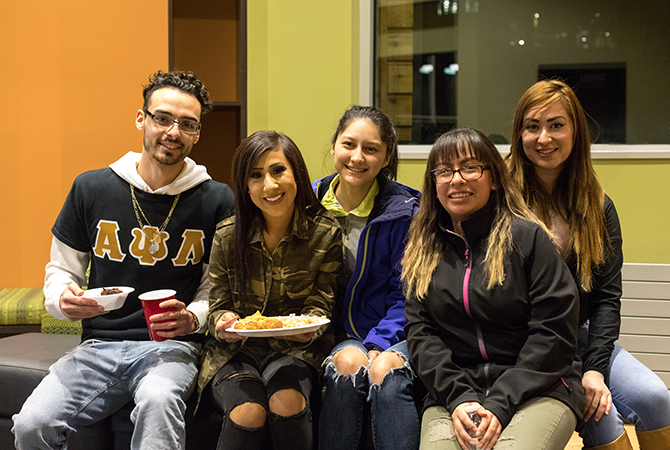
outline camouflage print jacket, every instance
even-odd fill
[[[257,225],[251,241],[251,249],[253,253],[252,300],[241,304],[233,254],[234,236],[234,216],[220,224],[214,237],[209,267],[210,289],[210,306],[208,316],[209,338],[201,353],[201,368],[198,381],[199,394],[215,375],[244,345],[245,340],[230,344],[218,338],[215,328],[220,317],[227,312],[232,312],[243,318],[258,311],[272,315],[305,314],[325,316],[331,319],[335,301],[336,279],[341,267],[343,257],[341,231],[337,220],[326,211],[302,221],[295,217],[292,231],[287,234],[277,246],[274,253],[282,264],[278,266],[264,244],[262,230]],[[275,351],[293,356],[307,362],[320,371],[322,362],[334,346],[334,334],[331,325],[319,329],[314,339],[308,343],[293,342],[280,339],[268,338],[269,344]]]

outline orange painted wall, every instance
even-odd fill
[[[112,2],[84,0],[47,1],[41,0],[4,1],[0,9],[0,168],[0,288],[42,286],[52,236],[50,231],[74,178],[81,172],[106,166],[128,151],[141,151],[141,135],[134,126],[135,113],[142,105],[141,89],[152,72],[168,69],[168,0],[116,0]]]

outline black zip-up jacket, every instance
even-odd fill
[[[441,223],[448,243],[441,260],[433,275],[426,298],[419,302],[416,298],[408,299],[406,305],[406,332],[410,356],[420,378],[430,393],[424,407],[442,405],[451,413],[462,402],[477,402],[495,414],[504,429],[521,405],[535,397],[552,397],[569,406],[580,421],[584,398],[581,382],[581,362],[575,357],[578,321],[578,291],[570,272],[547,235],[536,223],[516,218],[512,225],[513,248],[505,263],[505,278],[503,284],[487,290],[487,277],[484,271],[486,244],[493,220],[495,200],[493,196],[488,204],[468,220],[458,224],[463,231],[465,239],[454,233],[450,218],[444,211]]]

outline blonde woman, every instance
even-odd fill
[[[591,163],[589,130],[586,116],[573,90],[564,83],[556,80],[545,80],[535,84],[522,96],[515,115],[511,151],[507,158],[512,178],[521,189],[528,204],[557,237],[557,244],[579,287],[580,304],[578,356],[583,360],[583,384],[586,400],[583,410],[585,424],[580,433],[586,448],[608,449],[632,449],[624,428],[622,418],[635,425],[641,449],[670,449],[670,396],[664,383],[651,371],[615,342],[619,336],[622,287],[621,270],[623,264],[621,231],[616,210],[612,201],[604,192],[598,181]]]
[[[573,279],[542,225],[538,223],[509,179],[505,165],[496,148],[486,136],[473,129],[456,129],[442,135],[431,149],[425,174],[422,202],[410,228],[409,238],[402,264],[402,279],[406,293],[407,338],[410,356],[419,376],[429,392],[424,408],[421,433],[421,449],[466,449],[475,442],[466,429],[476,430],[479,448],[490,450],[499,442],[514,440],[516,449],[564,449],[581,415],[583,396],[579,374],[579,362],[575,359],[578,293]],[[477,428],[466,412],[466,407],[474,407],[482,419]]]

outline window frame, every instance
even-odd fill
[[[375,0],[359,0],[359,104],[368,106],[374,104],[374,56],[375,31],[374,27]],[[591,148],[592,159],[670,159],[670,144],[593,144]],[[431,145],[406,145],[400,144],[399,149],[399,159],[427,159]],[[503,155],[509,153],[510,145],[495,145]]]

